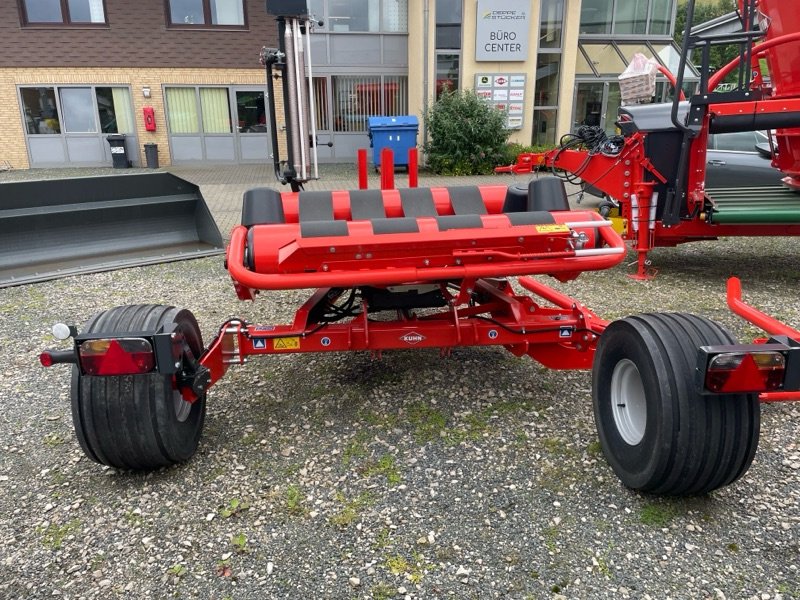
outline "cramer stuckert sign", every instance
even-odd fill
[[[530,17],[530,3],[517,0],[477,0],[476,53],[475,61],[525,61],[528,57],[528,48]]]

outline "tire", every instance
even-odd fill
[[[595,420],[603,452],[615,473],[626,486],[636,490],[662,495],[679,496],[704,494],[734,482],[746,472],[752,461],[758,444],[760,420],[758,394],[702,395],[695,388],[695,372],[697,350],[700,346],[736,343],[731,335],[719,325],[709,320],[690,314],[644,314],[613,322],[601,336],[593,364],[593,400]]]
[[[73,422],[80,446],[88,457],[101,464],[128,470],[149,470],[186,461],[195,453],[204,424],[206,401],[205,394],[193,403],[187,403],[173,386],[174,376],[156,373],[105,377],[83,376],[76,365],[72,372],[71,399]],[[201,333],[192,312],[171,307],[154,305],[132,305],[118,307],[96,314],[83,325],[82,333],[118,333],[136,331],[156,331],[161,325],[173,323],[178,325],[195,357],[199,358],[203,350]]]

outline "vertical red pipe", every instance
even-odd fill
[[[358,185],[360,190],[368,189],[367,162],[367,148],[359,148],[357,154],[358,178]]]
[[[411,147],[408,152],[408,185],[410,188],[414,188],[418,187],[418,151],[416,147]]]
[[[394,180],[394,161],[393,152],[391,148],[386,147],[381,150],[381,190],[390,190],[395,189]]]

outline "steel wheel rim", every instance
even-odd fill
[[[172,393],[173,405],[174,411],[176,418],[179,422],[184,422],[188,418],[192,408],[192,404],[184,399],[179,390],[174,389]]]
[[[640,373],[634,362],[628,359],[622,359],[616,365],[612,374],[610,398],[612,413],[617,430],[624,441],[628,444],[634,446],[641,442],[644,436],[647,422],[647,412],[644,388]]]

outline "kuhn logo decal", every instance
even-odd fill
[[[406,343],[410,345],[415,345],[425,340],[425,336],[422,335],[416,332],[411,332],[401,336],[400,339]]]

